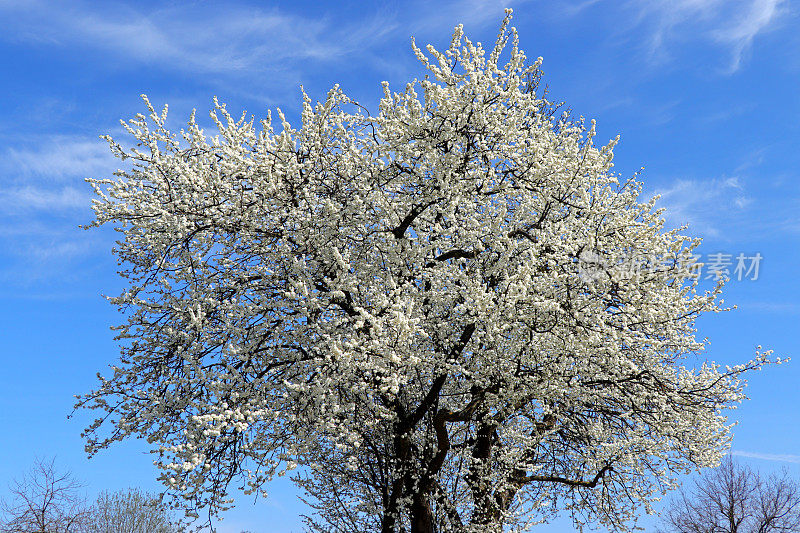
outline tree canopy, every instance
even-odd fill
[[[375,115],[335,87],[316,105],[304,91],[300,126],[292,126],[281,111],[259,122],[244,115],[235,119],[217,100],[211,115],[219,132],[210,138],[192,116],[186,129],[174,133],[145,97],[149,113],[123,123],[137,144],[129,149],[108,136],[113,153],[133,164],[114,179],[90,180],[96,192],[94,226],[112,224],[121,236],[114,249],[128,287],[111,301],[127,316],[119,331],[121,359],[96,390],[80,398],[79,405],[104,412],[86,433],[90,454],[130,436],[145,437],[152,446],[163,482],[190,510],[227,508],[231,485],[262,492],[269,480],[301,466],[295,478],[315,508],[308,527],[326,531],[520,531],[558,509],[572,514],[578,527],[590,520],[624,530],[637,511],[672,486],[675,474],[717,463],[730,442],[724,410],[743,399],[741,373],[766,363],[766,352],[739,366],[721,368],[700,358],[705,343],[695,337],[694,320],[703,313],[718,311],[721,286],[702,292],[691,267],[697,240],[666,226],[654,200],[640,201],[641,183],[612,173],[614,141],[597,148],[594,125],[560,112],[539,87],[541,58],[529,63],[507,16],[491,49],[469,40],[458,25],[446,51],[413,49],[428,74],[394,93],[387,84]]]

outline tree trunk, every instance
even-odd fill
[[[423,493],[419,493],[414,495],[411,508],[411,533],[435,533],[435,528],[433,516],[428,495]]]
[[[474,507],[473,515],[471,520],[472,524],[481,526],[483,530],[487,532],[502,531],[501,513],[495,500],[490,483],[485,479],[491,459],[491,451],[495,434],[495,427],[490,424],[481,424],[477,430],[475,442],[472,453],[473,460],[467,480],[470,485],[473,497]]]

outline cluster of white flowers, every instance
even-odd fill
[[[124,125],[137,143],[130,150],[108,137],[113,153],[134,163],[114,179],[90,180],[97,193],[94,225],[113,224],[122,236],[115,249],[130,287],[112,300],[128,317],[120,328],[121,362],[79,405],[108,412],[86,431],[90,454],[130,435],[145,436],[154,448],[165,483],[184,497],[187,508],[229,506],[228,485],[239,478],[250,492],[300,464],[299,482],[315,500],[321,528],[394,531],[411,523],[415,532],[435,522],[439,531],[496,531],[520,528],[556,508],[573,512],[577,525],[591,519],[620,528],[670,484],[675,472],[716,463],[730,442],[723,410],[743,399],[740,373],[764,364],[768,354],[726,371],[709,362],[696,371],[679,365],[703,351],[692,324],[701,313],[717,310],[717,290],[698,294],[695,279],[675,269],[652,269],[634,279],[613,268],[582,275],[581,257],[602,249],[608,265],[633,253],[676,264],[698,244],[677,230],[666,231],[654,202],[639,203],[641,185],[634,179],[622,182],[611,172],[614,142],[595,148],[593,127],[572,119],[537,93],[541,58],[529,64],[507,19],[491,51],[465,38],[459,26],[447,51],[413,49],[430,74],[393,93],[385,82],[378,115],[372,116],[335,87],[315,106],[305,92],[300,127],[294,128],[280,111],[277,131],[272,120],[235,119],[215,100],[216,137],[206,136],[193,117],[179,135],[165,128],[166,110],[139,115]]]

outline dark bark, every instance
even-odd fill
[[[487,471],[490,467],[491,450],[496,430],[492,424],[481,423],[478,428],[472,452],[473,461],[467,480],[473,495],[474,509],[473,515],[471,520],[473,524],[488,526],[495,523],[499,518],[497,509],[492,500],[491,490],[485,478]]]
[[[431,506],[432,496],[437,474],[443,465],[450,447],[449,439],[445,423],[450,417],[460,414],[437,410],[439,395],[448,377],[448,374],[441,374],[434,379],[428,392],[416,408],[409,412],[398,397],[393,403],[398,415],[398,422],[395,426],[394,450],[396,459],[395,475],[382,521],[381,533],[393,533],[397,525],[398,502],[404,496],[410,496],[412,500],[409,512],[412,533],[435,532],[436,526]],[[410,434],[428,413],[435,413],[434,422],[437,438],[437,449],[433,458],[426,462],[425,457],[414,457]],[[449,354],[450,358],[454,360],[459,357],[470,340],[476,328],[474,322],[465,326],[458,340],[452,347]]]
[[[411,533],[435,533],[435,527],[433,514],[430,507],[429,494],[419,492],[413,497],[411,508]]]

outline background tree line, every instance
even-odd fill
[[[135,488],[101,492],[93,503],[89,504],[80,492],[83,485],[68,473],[59,472],[52,461],[38,460],[28,473],[12,481],[9,486],[9,497],[0,499],[0,533],[181,533],[192,528],[174,517],[158,496]],[[792,533],[800,531],[800,483],[785,472],[763,476],[745,465],[737,463],[728,456],[718,468],[709,470],[688,487],[681,488],[662,514],[662,526],[658,533]]]
[[[728,456],[718,468],[708,471],[689,487],[683,487],[672,500],[670,506],[662,514],[663,528],[659,533],[789,533],[800,532],[800,483],[785,472],[763,476],[745,465],[737,463]]]
[[[115,491],[102,491],[91,504],[82,493],[83,485],[68,472],[58,471],[53,460],[37,460],[29,472],[11,481],[8,488],[8,495],[0,501],[0,532],[5,533],[177,533],[185,531],[185,527],[171,515],[167,506],[163,504],[158,496],[134,488]]]

